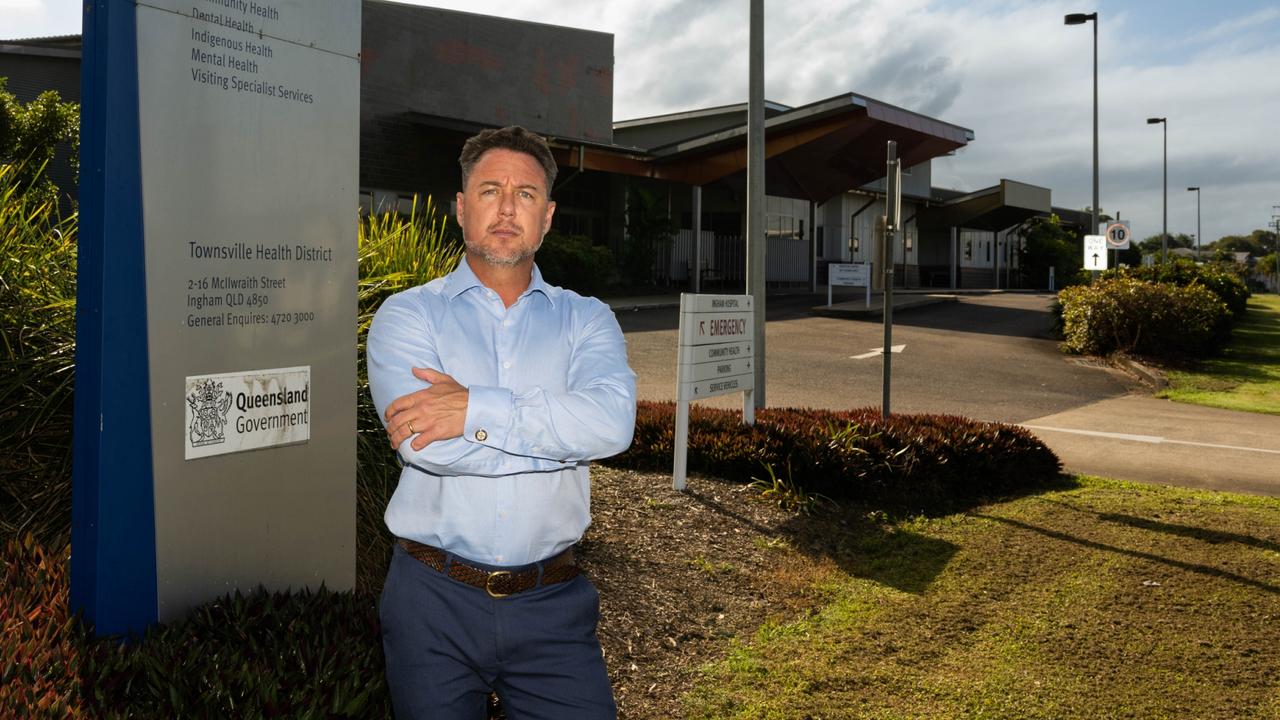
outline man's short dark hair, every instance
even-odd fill
[[[465,142],[459,159],[462,175],[462,186],[465,190],[470,175],[476,164],[485,152],[495,149],[503,149],[526,154],[534,158],[542,167],[546,176],[547,184],[546,190],[549,197],[557,173],[558,167],[548,145],[542,137],[519,126],[508,126],[503,128],[485,130],[470,138]]]

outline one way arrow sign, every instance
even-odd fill
[[[1102,235],[1085,235],[1084,240],[1084,269],[1091,271],[1103,271],[1107,269],[1107,254],[1106,237]]]

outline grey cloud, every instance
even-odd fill
[[[963,84],[961,76],[948,56],[929,55],[919,42],[897,48],[878,59],[860,75],[861,87],[852,90],[898,105],[910,110],[937,117],[951,108],[960,94]]]

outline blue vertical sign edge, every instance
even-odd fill
[[[73,475],[71,607],[94,624],[97,635],[138,634],[157,621],[158,613],[144,241],[142,207],[137,58],[136,3],[132,0],[93,0],[84,3],[83,31],[80,208],[76,326],[77,332]]]

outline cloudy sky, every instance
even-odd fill
[[[1259,0],[1097,0],[1096,4],[1038,0],[766,0],[766,97],[793,106],[852,91],[972,129],[977,139],[954,157],[935,161],[934,184],[965,190],[979,189],[1007,178],[1052,188],[1054,205],[1083,209],[1091,203],[1092,27],[1063,25],[1064,13],[1099,12],[1100,191],[1102,208],[1130,220],[1139,238],[1159,233],[1161,224],[1161,126],[1144,122],[1151,116],[1168,117],[1168,231],[1196,233],[1196,195],[1185,188],[1202,186],[1202,233],[1207,240],[1266,226],[1280,198],[1280,4]],[[746,100],[748,1],[739,0],[419,0],[421,4],[608,32],[615,36],[615,118],[619,120]],[[0,0],[0,38],[79,33],[79,0]]]

